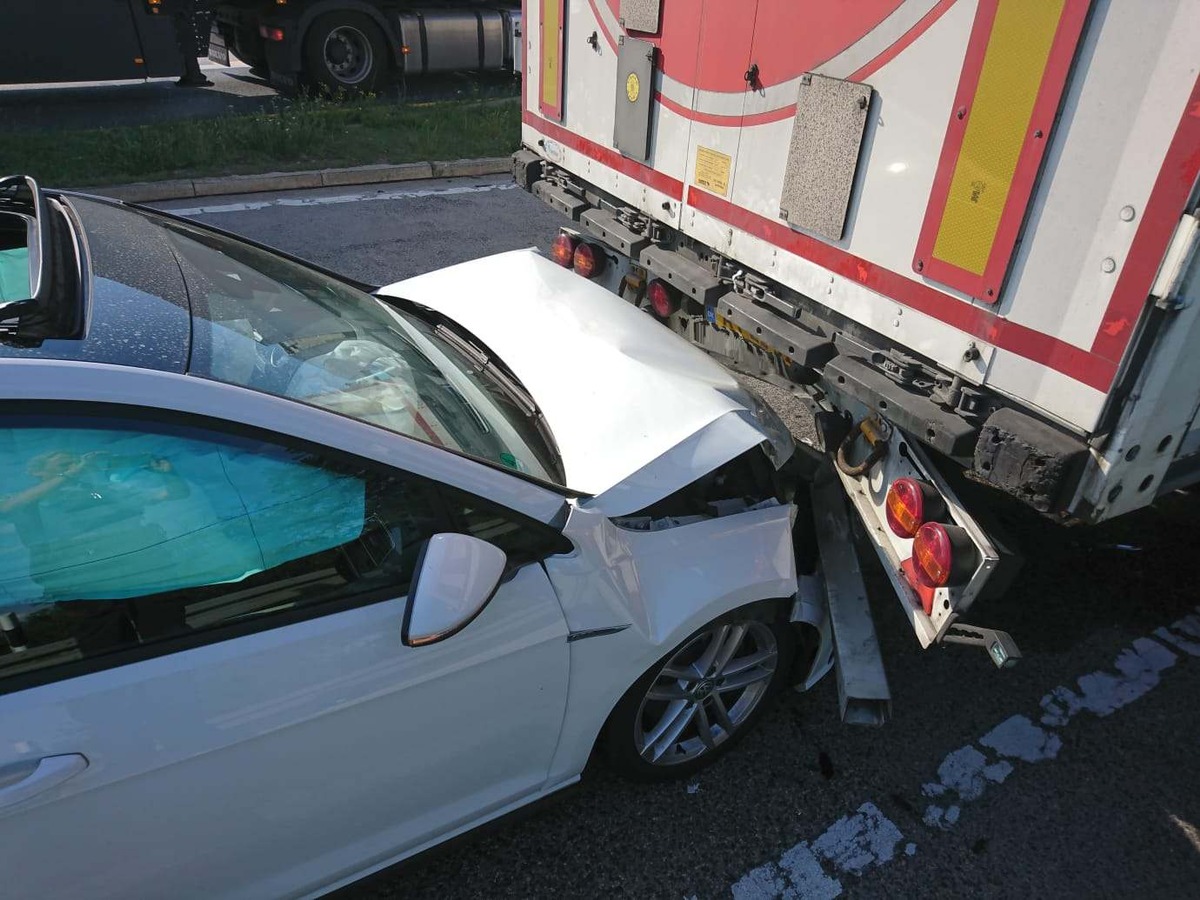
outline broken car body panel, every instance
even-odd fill
[[[757,403],[727,370],[643,313],[601,287],[529,250],[505,253],[453,266],[384,287],[378,293],[416,303],[442,314],[467,328],[512,369],[539,406],[558,444],[570,489],[594,495],[583,504],[611,516],[631,513],[670,494],[754,446],[780,437],[762,419]],[[791,450],[781,446],[775,456],[780,464]],[[563,374],[583,372],[591,376],[584,380]]]

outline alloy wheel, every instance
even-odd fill
[[[770,625],[755,619],[721,623],[697,634],[666,662],[648,689],[635,718],[635,746],[641,758],[652,765],[669,766],[693,760],[715,750],[736,732],[767,695],[780,654]]]

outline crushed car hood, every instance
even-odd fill
[[[529,249],[500,254],[442,269],[381,288],[379,294],[415,302],[458,322],[496,353],[519,378],[539,406],[557,442],[569,489],[593,495],[582,503],[611,516],[632,513],[672,493],[748,449],[774,437],[755,412],[755,401],[727,370],[628,302]]]

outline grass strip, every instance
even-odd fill
[[[180,178],[507,155],[518,147],[520,131],[519,99],[457,101],[404,105],[382,103],[370,98],[348,101],[302,98],[257,113],[138,126],[44,133],[0,133],[0,175],[26,174],[49,186],[72,187]]]

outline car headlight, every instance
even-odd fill
[[[760,429],[766,437],[764,449],[777,470],[793,455],[795,448],[794,440],[787,426],[778,414],[751,385],[748,380],[735,375],[740,389],[737,399],[745,405],[756,427]]]

